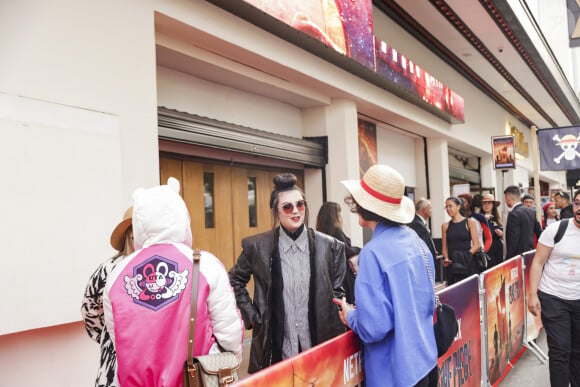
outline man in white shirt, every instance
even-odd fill
[[[545,229],[540,237],[531,269],[528,308],[533,315],[541,314],[542,322],[546,331],[550,357],[549,361],[550,377],[551,386],[580,386],[580,189],[574,193],[573,210],[573,218],[553,223]],[[559,242],[556,237],[561,227],[560,222],[568,222],[564,232]]]

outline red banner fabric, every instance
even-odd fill
[[[294,357],[285,360],[239,381],[236,385],[237,387],[248,386],[267,386],[271,387],[284,386],[334,386],[355,387],[360,386],[363,379],[362,358],[362,353],[358,338],[350,331],[319,345]]]

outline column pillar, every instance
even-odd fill
[[[314,135],[328,135],[328,163],[326,167],[326,178],[327,200],[339,203],[342,207],[343,228],[346,235],[350,236],[353,245],[362,246],[362,230],[358,223],[358,216],[351,214],[344,201],[347,192],[340,180],[359,179],[358,132],[358,120],[356,103],[350,100],[342,99],[333,99],[330,104],[323,108],[316,108],[305,110],[304,117],[304,125],[308,133],[318,133]],[[320,205],[310,208],[314,214],[310,216],[315,218]]]
[[[448,151],[448,144],[445,139],[433,138],[427,138],[427,158],[429,169],[429,176],[430,198],[432,205],[431,228],[433,238],[441,238],[441,225],[448,221],[448,217],[444,209],[445,199],[450,196],[449,170]]]

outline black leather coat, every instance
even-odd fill
[[[242,244],[243,250],[234,266],[229,271],[230,282],[234,290],[238,307],[241,312],[246,328],[253,329],[251,349],[248,372],[252,373],[269,366],[281,360],[281,351],[284,323],[284,309],[282,293],[283,285],[278,245],[280,228],[243,239]],[[341,299],[344,295],[342,283],[346,267],[344,243],[312,229],[308,229],[310,257],[310,283],[308,311],[311,340],[313,346],[346,331],[339,318],[336,305],[332,301],[333,297]],[[254,298],[250,298],[246,286],[252,275],[254,279]]]

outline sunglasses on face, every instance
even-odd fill
[[[305,209],[306,203],[304,200],[300,200],[295,203],[284,203],[281,207],[283,213],[287,215],[292,213],[294,210],[295,206],[298,211],[302,211]]]

